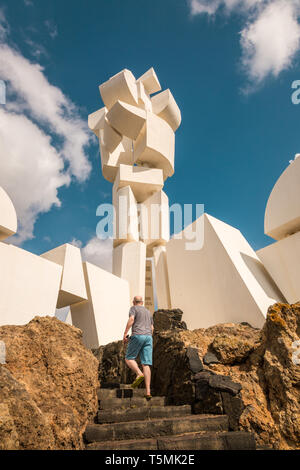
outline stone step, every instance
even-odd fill
[[[245,432],[225,432],[213,433],[209,432],[191,433],[175,436],[160,437],[157,439],[147,439],[115,441],[109,441],[98,443],[94,443],[87,445],[86,450],[255,450],[256,446],[253,434]]]
[[[98,412],[98,424],[111,423],[115,423],[154,419],[163,418],[168,418],[191,415],[191,406],[187,405],[182,406],[153,406],[151,407],[147,406],[136,408],[129,408],[125,410],[113,410],[108,411],[102,410]]]
[[[153,397],[149,402],[143,397],[136,397],[128,398],[109,398],[101,399],[99,403],[99,408],[102,410],[112,410],[119,409],[134,408],[145,407],[164,406],[166,402],[165,397]]]
[[[142,397],[146,394],[145,389],[129,389],[125,388],[115,389],[103,389],[101,388],[97,390],[98,400],[112,398],[127,398],[138,397]]]
[[[223,415],[192,415],[188,416],[158,419],[154,419],[142,421],[135,421],[106,424],[88,424],[84,435],[86,443],[99,442],[117,440],[127,440],[139,438],[146,439],[157,438],[157,436],[172,436],[186,433],[206,431],[228,431],[228,417]]]
[[[111,382],[109,382],[105,383],[105,382],[101,384],[101,389],[109,389],[113,390],[120,389],[132,389],[131,386],[131,384],[122,384]],[[143,386],[142,388],[144,388]]]

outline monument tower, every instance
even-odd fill
[[[161,91],[161,86],[153,67],[136,80],[132,72],[126,69],[115,75],[99,87],[101,96],[105,106],[89,116],[89,126],[99,139],[103,178],[113,183],[113,203],[115,211],[115,225],[113,259],[113,274],[128,281],[130,286],[130,294],[132,298],[136,295],[146,296],[145,303],[153,311],[152,261],[154,268],[157,299],[159,308],[171,308],[166,261],[166,245],[170,238],[169,203],[167,195],[163,190],[165,180],[174,174],[175,134],[181,122],[180,110],[170,90]]]

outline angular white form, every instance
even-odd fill
[[[114,236],[114,247],[126,242],[139,241],[139,230],[138,209],[136,199],[129,185],[114,192],[113,193],[113,203],[115,210],[115,214],[116,218],[114,222],[114,227],[115,231]]]
[[[178,129],[181,123],[181,112],[170,90],[168,89],[151,98],[152,106],[153,113],[154,113],[166,121],[170,126],[174,132]]]
[[[141,207],[140,238],[147,246],[147,250],[151,249],[153,246],[166,245],[170,238],[170,226],[169,203],[169,199],[164,191],[158,191],[149,198],[145,200]],[[147,256],[151,256],[150,251]]]
[[[152,113],[152,104],[151,99],[147,92],[146,91],[144,86],[142,82],[138,82],[137,85],[138,90],[139,106],[147,111],[151,111]]]
[[[63,308],[87,299],[87,294],[83,272],[81,252],[79,248],[69,244],[65,244],[41,255],[41,257],[62,266],[63,269],[59,294],[57,304],[58,309]]]
[[[137,139],[145,123],[146,119],[146,111],[137,107],[138,106],[133,106],[121,101],[117,101],[108,113],[107,118],[113,128],[117,130],[121,134],[133,140]]]
[[[93,113],[88,116],[88,125],[91,130],[95,133],[98,138],[99,136],[99,128],[103,128],[104,122],[105,117],[107,113],[107,109],[108,108],[104,107]]]
[[[117,341],[122,338],[124,326],[128,318],[128,312],[130,307],[128,282],[115,276],[108,272],[100,268],[89,263],[84,263],[83,266],[88,295],[88,300],[71,306],[72,324],[83,331],[83,341],[86,347],[91,349],[95,349],[102,345]]]
[[[111,182],[114,182],[117,175],[120,164],[133,165],[133,144],[131,139],[124,137],[121,142],[116,148],[113,152],[109,152],[105,147],[100,140],[100,150],[102,171],[104,178]]]
[[[138,105],[138,94],[136,81],[134,76],[130,70],[124,69],[124,70],[113,76],[108,81],[99,86],[101,96],[104,103],[106,107],[110,110],[117,101],[120,100],[126,103],[133,105]]]
[[[274,282],[246,240],[238,230],[204,213],[200,221],[203,225],[204,244],[201,249],[194,251],[186,250],[189,229],[196,230],[197,221],[182,232],[182,239],[172,239],[167,246],[167,257],[171,302],[173,308],[181,308],[184,312],[184,319],[189,329],[204,328],[220,323],[237,322],[249,322],[252,326],[261,328],[264,323],[268,307],[278,301],[284,300]]]
[[[155,282],[157,301],[157,309],[170,309],[171,307],[170,289],[169,284],[169,278],[167,266],[166,247],[164,246],[158,246],[153,249],[154,264],[155,272]]]
[[[154,114],[150,112],[147,112],[147,119],[142,131],[137,139],[134,143],[134,159],[137,164],[147,164],[151,167],[162,169],[164,174],[164,180],[174,174],[175,137],[175,135],[172,129],[167,122]]]
[[[122,135],[118,132],[112,127],[111,126],[106,118],[105,117],[103,125],[103,129],[100,129],[101,141],[102,143],[109,153],[112,153],[118,146],[122,141]]]
[[[0,262],[1,266],[0,275],[1,294],[0,305],[0,325],[24,325],[30,321],[36,316],[55,316],[57,300],[59,292],[62,273],[62,266],[47,260],[15,246],[0,243]]]
[[[119,167],[117,175],[115,181],[113,191],[117,191],[116,190],[126,186],[130,186],[137,201],[139,203],[143,202],[154,193],[162,189],[164,184],[163,181],[163,174],[162,170],[158,169],[150,169],[148,168],[125,165],[121,164]]]
[[[299,183],[300,179],[300,158],[298,158],[294,161],[293,161],[280,177],[276,183],[272,191],[268,201],[265,213],[265,233],[276,240],[280,240],[287,236],[299,231],[300,231],[300,187]]]
[[[161,90],[161,86],[157,76],[153,68],[150,68],[147,72],[142,75],[136,82],[140,82],[144,85],[145,89],[149,95],[159,92]]]
[[[300,265],[299,261],[300,253],[300,231],[290,236],[268,246],[258,251],[257,254],[268,271],[289,303],[295,303],[299,301],[300,297]]]
[[[133,242],[129,243],[125,243],[113,249],[113,274],[128,281],[130,286],[130,297],[132,301],[135,296],[139,295],[144,298],[145,294],[145,283],[146,261],[146,245],[141,242]]]
[[[11,200],[7,194],[1,186],[0,188],[0,240],[4,240],[10,236],[14,235],[17,231],[17,217],[15,209],[13,204]]]

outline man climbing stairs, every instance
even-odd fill
[[[104,384],[98,391],[99,409],[96,422],[87,426],[84,436],[87,450],[255,450],[256,448],[254,436],[250,433],[237,431],[229,432],[228,418],[224,415],[192,415],[190,405],[176,406],[167,406],[165,397],[154,396],[149,402],[145,398],[145,389],[134,390],[128,385]]]

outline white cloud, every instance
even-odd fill
[[[82,249],[82,256],[84,261],[87,261],[100,267],[112,273],[112,265],[113,243],[112,239],[101,240],[94,236]]]
[[[287,2],[283,0],[279,0],[271,3],[259,14],[256,20],[245,27],[241,34],[241,42],[243,53],[242,61],[250,78],[256,82],[260,83],[266,76],[270,74],[276,77],[284,70],[290,67],[297,52],[298,52],[300,43],[300,25],[298,22],[296,4]]]
[[[51,20],[46,20],[45,23],[44,23],[48,31],[51,38],[54,39],[56,38],[58,34],[58,30],[56,24]]]
[[[54,206],[60,205],[57,193],[59,188],[69,184],[73,178],[83,183],[89,176],[91,167],[86,151],[91,139],[86,122],[81,119],[77,107],[60,89],[49,82],[41,65],[31,62],[26,58],[14,47],[10,45],[1,33],[2,29],[8,30],[3,13],[0,9],[0,78],[6,81],[8,94],[6,107],[0,107],[0,185],[5,188],[15,204],[19,221],[19,226],[17,242],[20,243],[33,237],[34,225],[40,214],[49,211]]]
[[[82,242],[78,240],[73,239],[70,243],[82,249],[81,250],[83,260],[91,263],[107,271],[112,272],[112,266],[113,244],[113,240],[109,238],[104,240],[95,237],[89,240],[87,244],[83,246]]]
[[[25,116],[6,111],[0,107],[0,185],[7,191],[14,203],[21,225],[18,231],[19,235],[16,241],[21,242],[32,237],[35,222],[40,213],[49,211],[52,206],[59,206],[60,202],[57,196],[57,191],[61,186],[70,184],[70,177],[64,170],[64,163],[62,158],[55,148],[51,145],[50,138],[35,124]]]
[[[240,41],[242,52],[241,61],[245,72],[251,83],[256,85],[260,83],[269,75],[276,77],[283,71],[290,67],[300,47],[300,26],[299,22],[300,8],[300,0],[195,0],[189,0],[189,4],[192,16],[204,14],[211,16],[219,14],[224,14],[229,15],[235,13],[239,14],[244,22],[243,28],[240,34]]]

